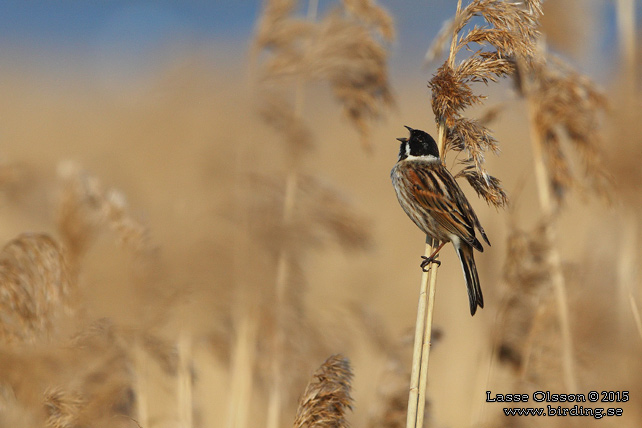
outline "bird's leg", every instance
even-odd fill
[[[424,272],[427,272],[426,266],[431,265],[429,264],[434,263],[439,266],[441,265],[441,261],[435,260],[435,258],[444,245],[448,242],[444,241],[437,247],[429,257],[424,256],[420,256],[424,259],[421,263],[420,266]]]

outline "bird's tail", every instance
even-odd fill
[[[473,251],[473,247],[463,242],[457,249],[457,253],[459,257],[465,277],[468,292],[471,316],[475,314],[478,306],[483,309],[483,298],[482,291],[480,287],[478,275],[474,259]]]

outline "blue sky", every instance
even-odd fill
[[[215,0],[211,1],[157,1],[27,1],[0,1],[0,61],[26,60],[30,64],[55,67],[123,67],[145,67],[182,51],[206,49],[210,46],[226,46],[225,52],[242,60],[261,5],[260,1]],[[401,68],[420,69],[422,56],[430,42],[440,29],[443,21],[453,15],[455,4],[454,0],[398,1],[380,1],[397,19],[398,38],[393,47],[394,71]],[[614,41],[612,2],[605,1],[604,10],[602,48],[607,49]],[[327,0],[319,0],[321,10],[334,3]]]

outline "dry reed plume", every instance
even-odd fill
[[[131,217],[122,193],[112,190],[105,190],[99,180],[68,161],[59,166],[60,188],[56,208],[56,222],[64,245],[59,244],[47,234],[23,234],[6,245],[0,254],[0,337],[3,344],[1,385],[10,391],[14,397],[0,400],[0,405],[33,405],[34,396],[41,396],[41,412],[31,412],[36,421],[44,413],[47,419],[41,421],[43,426],[62,428],[110,423],[119,426],[130,426],[134,402],[138,402],[141,391],[132,392],[133,385],[132,370],[137,371],[130,352],[134,344],[142,343],[147,359],[151,356],[169,373],[176,371],[171,345],[151,334],[137,329],[118,327],[108,320],[90,321],[77,284],[84,268],[84,256],[102,228],[112,228],[119,243],[130,252],[132,259],[149,261],[154,249],[149,243],[147,228]],[[66,328],[81,330],[68,342],[59,332],[62,321]],[[38,348],[20,348],[20,343],[40,344]],[[121,422],[113,422],[113,417],[123,417]]]
[[[115,234],[119,243],[137,256],[150,256],[153,251],[150,241],[148,228],[129,214],[126,199],[123,193],[115,189],[105,189],[100,180],[83,170],[76,163],[69,161],[59,163],[58,174],[61,185],[57,216],[58,229],[64,240],[65,244],[70,250],[74,263],[80,262],[79,258],[86,252],[101,227],[106,227],[112,230]]]
[[[529,336],[532,329],[533,319],[541,297],[544,292],[543,285],[547,283],[549,268],[546,263],[546,246],[538,237],[543,231],[543,225],[539,226],[532,234],[519,230],[513,224],[512,231],[507,240],[507,256],[504,268],[504,280],[509,287],[504,305],[511,309],[506,311],[506,318],[501,322],[504,329],[497,345],[498,359],[509,364],[519,372],[523,365],[526,342],[524,338]]]
[[[69,314],[71,309],[71,298],[73,285],[64,251],[56,241],[46,234],[33,234],[25,233],[7,243],[0,254],[0,343],[33,343],[47,339],[56,332],[56,324],[65,314]]]
[[[46,422],[47,426],[53,428],[68,428],[78,426],[79,415],[86,404],[86,398],[81,395],[74,392],[70,392],[57,388],[48,389],[44,394],[44,402],[48,418]]]
[[[299,2],[292,0],[266,1],[258,26],[253,49],[256,55],[262,51],[267,53],[262,63],[258,79],[263,91],[261,111],[265,120],[284,136],[290,144],[288,148],[293,154],[311,145],[311,133],[302,120],[300,108],[301,95],[296,95],[294,105],[288,100],[293,94],[286,89],[309,82],[323,82],[328,83],[334,96],[343,108],[346,116],[359,132],[366,147],[370,146],[368,138],[370,125],[382,116],[386,108],[391,106],[393,101],[388,80],[386,47],[379,40],[389,42],[394,39],[394,28],[392,18],[372,0],[347,0],[338,8],[319,21],[297,19],[294,13]],[[316,7],[311,3],[310,16],[316,16]]]
[[[518,84],[522,94],[528,99],[532,112],[531,125],[534,129],[534,136],[542,150],[541,156],[545,164],[550,188],[554,202],[553,212],[561,205],[568,190],[576,186],[606,196],[608,177],[602,162],[602,120],[606,106],[606,97],[590,80],[572,69],[560,59],[552,57],[546,58],[543,51],[537,62],[530,64],[520,64],[517,76]],[[581,171],[572,171],[570,158],[579,157],[580,165],[575,168]],[[563,142],[571,143],[567,150],[563,149]]]
[[[309,382],[299,402],[297,413],[293,427],[298,428],[347,428],[348,424],[345,418],[346,411],[352,409],[352,399],[350,395],[352,374],[349,361],[340,355],[334,355],[326,360],[313,375],[313,379]]]

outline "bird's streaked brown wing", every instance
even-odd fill
[[[475,236],[474,228],[478,222],[474,213],[464,194],[452,176],[443,166],[436,164],[414,164],[412,168],[405,169],[406,177],[412,185],[412,193],[418,203],[431,214],[434,219],[448,232],[457,236],[477,249],[483,252],[483,248]]]

